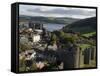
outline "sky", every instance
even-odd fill
[[[82,8],[68,7],[60,7],[48,6],[44,6],[30,5],[19,5],[19,15],[35,16],[39,16],[50,17],[67,17],[74,18],[78,18],[82,19],[96,16],[96,9],[90,8]]]

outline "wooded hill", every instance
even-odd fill
[[[86,33],[96,32],[96,25],[97,27],[96,22],[96,17],[90,17],[92,18],[88,18],[77,21],[64,27],[63,28],[64,31],[66,31],[70,30],[74,32],[78,32],[82,34],[88,34]]]

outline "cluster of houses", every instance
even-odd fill
[[[29,41],[36,42],[40,41],[41,37],[41,35],[40,35],[42,32],[42,28],[43,28],[41,24],[37,23],[28,23],[30,24],[25,25],[27,24],[24,25],[23,23],[22,27],[20,23],[20,27],[19,31],[20,35],[20,40],[23,44],[24,41],[23,40],[27,41],[28,42]],[[26,33],[28,34],[23,34]]]

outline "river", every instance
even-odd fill
[[[47,24],[43,24],[43,27],[47,29],[48,31],[52,31],[61,29],[66,25],[62,24],[57,24],[49,23],[45,23]]]

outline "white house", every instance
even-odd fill
[[[38,34],[34,34],[33,37],[33,42],[39,42],[40,40],[40,35]]]

